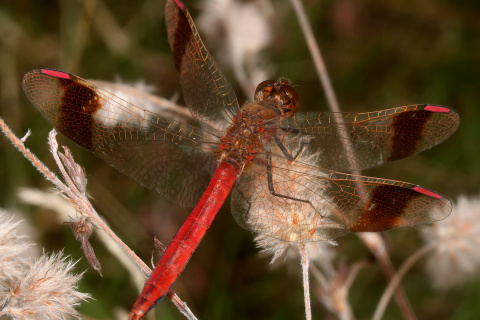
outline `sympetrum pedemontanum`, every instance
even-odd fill
[[[325,241],[352,232],[384,231],[393,228],[440,220],[449,215],[452,207],[450,202],[439,194],[410,183],[345,174],[338,171],[367,168],[409,156],[438,144],[453,134],[459,124],[459,115],[450,108],[433,105],[414,105],[366,113],[296,113],[299,105],[298,94],[286,80],[264,81],[257,87],[253,102],[240,108],[231,85],[206,49],[186,8],[179,0],[168,0],[166,10],[168,34],[186,103],[193,116],[209,127],[203,129],[150,112],[132,104],[85,80],[65,72],[48,69],[37,69],[27,73],[22,83],[28,98],[58,131],[148,188],[154,189],[179,205],[196,206],[170,244],[147,283],[131,314],[130,319],[140,319],[165,295],[184,268],[229,193],[233,187],[232,213],[242,226],[266,237],[286,239],[290,242]],[[352,150],[346,152],[340,141],[346,137],[351,140]],[[351,159],[359,166],[351,168]],[[342,119],[345,126],[336,125]]]

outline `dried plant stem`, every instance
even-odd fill
[[[57,178],[55,174],[50,171],[43,163],[24,146],[23,141],[16,137],[13,133],[5,123],[1,117],[0,119],[0,127],[9,140],[11,140],[14,145],[33,165],[33,166],[43,174],[47,180],[51,181],[52,183],[61,188],[66,188],[66,186]]]
[[[311,307],[310,289],[309,284],[309,261],[308,256],[303,243],[300,244],[301,262],[302,267],[303,283],[304,291],[305,309],[306,319],[308,320],[312,320]]]
[[[87,0],[78,2],[74,1],[62,3],[61,21],[62,27],[63,49],[61,53],[61,59],[60,63],[61,69],[68,70],[74,73],[79,68],[81,59],[88,39],[88,34],[95,9],[97,0]],[[69,27],[72,25],[72,12],[78,12],[73,28]]]
[[[301,1],[302,0],[290,0],[300,24],[306,41],[310,52],[324,91],[326,95],[327,101],[332,112],[341,112],[335,93],[333,89],[329,75],[327,70],[319,47],[316,41]]]
[[[197,320],[196,316],[195,316],[185,303],[179,298],[177,294],[170,290],[171,291],[167,292],[167,296],[182,314],[189,320]]]
[[[366,261],[356,261],[352,266],[349,273],[344,285],[345,288],[349,288],[352,286],[355,279],[360,269],[367,265],[369,263]],[[351,309],[350,305],[346,303],[344,308],[341,310],[339,310],[339,315],[340,319],[345,320],[350,320],[355,319],[355,318]],[[348,301],[348,299],[346,296],[345,300]],[[346,294],[348,294],[348,290],[347,289]]]
[[[313,271],[312,272],[312,274],[316,281],[320,286],[320,287],[324,289],[324,291],[330,291],[330,285],[328,280],[314,263],[310,266],[309,270]]]
[[[384,241],[378,234],[370,233],[360,234],[360,237],[364,243],[369,249],[372,252],[380,266],[380,267],[387,278],[391,282],[395,276],[396,272],[394,268],[390,258]],[[412,309],[408,299],[402,287],[399,285],[394,288],[395,299],[398,305],[403,314],[404,319],[412,320],[417,318],[416,317]]]
[[[49,135],[49,141],[52,153],[62,173],[65,177],[68,187],[34,155],[25,146],[22,140],[15,136],[2,119],[0,117],[0,128],[14,145],[32,164],[38,170],[73,202],[77,209],[88,216],[88,218],[95,222],[96,226],[102,229],[110,238],[114,240],[117,244],[134,263],[139,267],[143,274],[147,277],[151,274],[151,270],[103,221],[93,207],[86,197],[77,187],[67,174],[58,155],[58,145],[55,139],[56,131],[52,130]],[[189,319],[197,319],[188,308],[175,293],[170,292],[167,295],[178,309]]]
[[[98,215],[87,198],[78,193],[78,189],[69,183],[74,183],[69,179],[66,180],[70,187],[60,188],[64,192],[73,200],[76,205],[78,205],[81,212],[87,213],[89,218],[93,220],[98,227],[108,234],[122,249],[137,265],[147,277],[151,272],[150,268],[137,256],[134,253],[109,227]],[[49,140],[54,158],[63,174],[66,173],[58,156],[58,145],[55,139],[56,131],[52,130],[49,135]],[[42,164],[43,168],[38,168],[41,170],[49,170]]]
[[[333,112],[341,112],[340,107],[327,70],[318,44],[315,38],[303,6],[301,0],[290,0],[300,24],[311,55],[324,92],[325,92],[329,108]],[[353,155],[354,151],[352,143],[348,135],[348,131],[342,117],[333,117],[339,128],[338,132],[347,155]],[[352,171],[355,175],[360,175],[359,167],[354,157],[348,157]],[[364,188],[361,184],[357,184],[360,194],[360,195],[365,194]]]
[[[413,253],[403,264],[399,269],[395,275],[390,281],[381,298],[374,313],[373,320],[380,320],[383,316],[389,301],[393,293],[396,289],[400,283],[400,282],[406,273],[417,261],[423,257],[429,252],[435,248],[434,242],[422,247]]]
[[[92,18],[92,22],[96,32],[97,32],[110,51],[116,55],[126,53],[132,48],[133,40],[125,30],[121,28],[115,17],[106,4],[105,1],[97,0],[95,8],[95,14]]]
[[[328,102],[329,107],[332,112],[340,112],[341,110],[319,47],[314,35],[302,4],[301,0],[290,0],[300,24],[315,66]],[[375,255],[384,273],[391,280],[395,273],[389,257],[384,249],[383,254],[379,254],[379,248],[369,246],[372,243],[381,244],[380,247],[385,248],[383,241],[379,235],[371,235],[371,237],[375,237],[377,241],[369,242],[361,233],[360,237],[364,243]],[[413,311],[401,287],[397,287],[395,294],[396,300],[402,312],[405,319],[415,319]],[[353,146],[342,119],[336,120],[340,130],[339,131],[344,148],[347,154],[353,154]],[[352,172],[357,175],[361,175],[360,171],[355,169],[359,168],[354,157],[349,157],[350,166],[354,169]],[[356,184],[360,195],[365,195],[366,193],[362,185]]]

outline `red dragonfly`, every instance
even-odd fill
[[[253,102],[240,108],[231,85],[206,49],[186,8],[179,0],[167,0],[166,12],[168,36],[187,106],[194,118],[200,121],[197,126],[142,109],[75,75],[50,69],[38,69],[28,72],[23,78],[23,88],[28,98],[59,132],[148,188],[155,189],[172,201],[184,206],[196,206],[171,242],[145,286],[131,313],[130,319],[140,319],[165,295],[182,271],[232,188],[232,212],[238,222],[244,227],[273,240],[278,239],[292,243],[329,240],[353,232],[373,232],[441,220],[450,214],[453,205],[442,195],[413,184],[383,179],[351,175],[339,172],[355,169],[361,170],[387,162],[404,158],[430,148],[452,135],[460,123],[459,115],[450,108],[434,105],[413,105],[366,113],[296,113],[299,106],[298,95],[289,82],[268,80],[258,84]],[[342,147],[342,139],[350,139],[352,148],[348,151]],[[357,167],[350,166],[353,158]]]

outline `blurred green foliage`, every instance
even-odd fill
[[[462,123],[457,133],[448,141],[420,155],[370,170],[364,174],[417,183],[438,191],[453,199],[462,194],[478,196],[480,183],[480,107],[480,1],[395,1],[353,0],[323,1],[305,0],[305,5],[343,111],[370,111],[418,103],[432,103],[453,107],[461,115]],[[51,127],[28,102],[21,91],[22,74],[31,69],[41,67],[61,69],[91,79],[135,81],[141,79],[155,86],[157,94],[167,98],[179,93],[180,89],[166,37],[163,1],[77,0],[51,1],[3,0],[0,5],[0,115],[20,137],[30,128],[33,133],[26,145],[49,166],[55,168],[46,144],[46,136]],[[303,317],[303,293],[299,263],[281,261],[271,269],[268,258],[258,256],[249,233],[239,227],[229,215],[229,206],[225,205],[174,289],[201,319],[298,319]],[[175,206],[153,192],[143,189],[96,158],[61,138],[73,151],[77,161],[86,168],[89,180],[89,190],[99,211],[124,240],[146,261],[150,261],[153,234],[168,244],[190,209]],[[68,227],[57,223],[47,211],[21,205],[15,195],[17,188],[27,186],[48,190],[50,186],[4,137],[0,142],[0,206],[21,213],[36,229],[33,240],[48,251],[64,248],[77,260],[83,256]],[[297,21],[288,1],[272,1],[274,12],[274,42],[264,55],[276,69],[274,77],[285,76],[296,85],[301,98],[301,111],[327,111],[327,105]],[[467,287],[445,292],[433,291],[420,263],[403,281],[404,288],[419,319],[465,319],[480,314],[478,280]],[[103,269],[103,279],[89,269],[80,290],[91,292],[96,300],[82,306],[82,312],[93,319],[111,318],[114,306],[131,307],[137,295],[129,280],[129,275],[96,240],[92,239]],[[352,308],[358,319],[369,319],[386,284],[379,268],[373,264],[361,271],[350,293]],[[421,244],[414,228],[388,232],[394,247],[394,263],[398,266]],[[338,254],[349,262],[368,257],[368,252],[355,236],[349,236],[339,240]],[[169,301],[161,301],[155,312],[164,319],[182,319]],[[312,285],[314,319],[329,318],[316,296]],[[400,313],[392,302],[385,318],[398,320]],[[195,19],[198,14],[198,2],[185,1]],[[83,258],[77,269],[89,268]],[[231,76],[242,103],[245,99]],[[221,65],[230,76],[230,67]],[[208,48],[211,39],[203,38]]]

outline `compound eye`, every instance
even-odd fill
[[[255,91],[254,98],[255,101],[262,101],[272,93],[273,87],[276,81],[272,80],[265,80],[260,83],[257,87]]]
[[[272,86],[277,81],[271,80],[264,80],[266,81],[262,81],[256,88],[255,93],[256,93],[260,90],[267,86]]]
[[[299,98],[298,94],[294,88],[288,84],[284,83],[286,84],[282,84],[282,87],[289,99],[289,103],[285,106],[286,111],[285,114],[287,116],[291,116],[298,111],[299,105]]]

